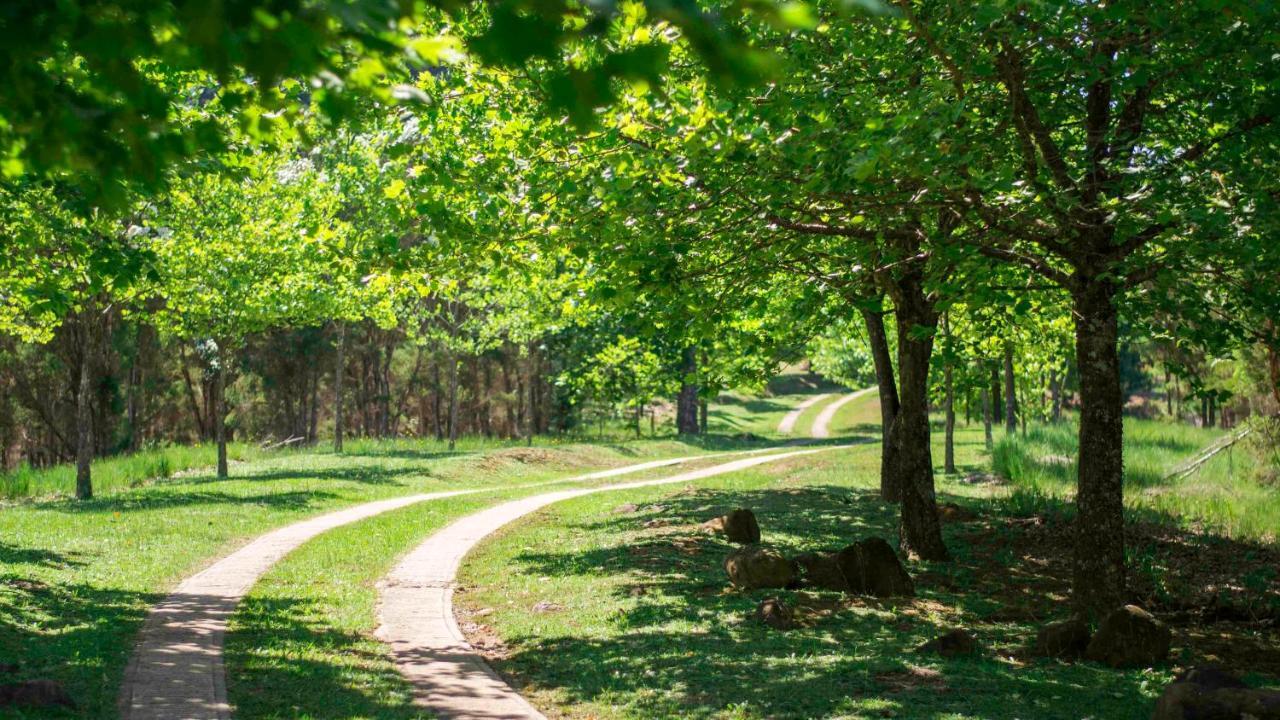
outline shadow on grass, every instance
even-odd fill
[[[587,551],[537,550],[518,554],[513,562],[521,575],[612,578],[612,631],[604,640],[596,633],[506,638],[509,647],[496,661],[499,669],[532,686],[553,688],[570,703],[600,702],[624,709],[624,717],[721,717],[731,707],[745,708],[742,717],[803,718],[889,713],[902,717],[1077,718],[1086,706],[1095,717],[1144,719],[1150,714],[1150,677],[1142,671],[1115,671],[1088,663],[1066,664],[1028,658],[1023,649],[1043,622],[1067,614],[1070,572],[1070,511],[1062,502],[1046,500],[1027,515],[1014,506],[943,496],[979,514],[976,521],[944,524],[944,534],[957,559],[949,564],[911,563],[919,591],[916,600],[885,601],[795,590],[736,591],[728,589],[721,562],[734,546],[698,530],[696,524],[734,507],[754,508],[766,543],[783,547],[788,554],[819,548],[835,549],[869,535],[896,538],[896,510],[871,492],[836,485],[749,491],[707,491],[677,494],[643,506],[634,514],[597,516],[564,528],[610,541]],[[1169,519],[1145,515],[1134,522],[1131,545],[1137,556],[1151,559],[1134,580],[1133,598],[1174,624],[1176,661],[1216,660],[1231,666],[1280,675],[1280,649],[1268,642],[1268,625],[1207,625],[1168,604],[1173,597],[1210,602],[1206,593],[1280,560],[1277,549],[1178,532]],[[950,660],[915,653],[914,648],[947,627],[968,627],[985,649],[976,657]],[[775,595],[797,609],[803,626],[783,634],[752,619],[757,602]],[[1280,581],[1272,576],[1262,593],[1280,601]],[[1244,595],[1216,602],[1248,602]]]
[[[230,511],[234,506],[259,506],[280,509],[305,509],[321,501],[337,498],[338,494],[326,491],[307,490],[306,491],[272,492],[250,495],[240,495],[217,491],[201,491],[183,492],[177,491],[128,493],[89,500],[59,500],[38,504],[38,508],[62,512],[82,514],[97,513],[122,513],[159,510],[205,505],[226,505]]]
[[[0,565],[16,565],[20,564],[33,565],[49,568],[81,567],[84,563],[66,554],[44,549],[13,546],[0,541]]]
[[[115,716],[116,698],[128,654],[149,607],[160,599],[159,595],[100,589],[88,584],[70,583],[51,583],[0,571],[0,662],[17,664],[17,671],[0,674],[0,683],[34,679],[49,679],[61,683],[77,704],[76,710],[0,707],[0,715],[6,718],[78,718],[95,719]]]
[[[333,629],[325,622],[323,606],[310,600],[248,597],[241,603],[236,616],[236,625],[229,634],[225,648],[229,696],[240,717],[304,717],[314,719],[377,718],[381,720],[425,720],[431,716],[425,709],[413,707],[408,689],[382,645],[362,634]],[[341,658],[341,663],[315,659],[321,658]]]

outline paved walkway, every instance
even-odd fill
[[[659,479],[550,492],[502,504],[460,519],[438,532],[404,558],[379,585],[381,593],[377,636],[389,645],[399,669],[413,686],[415,704],[429,709],[440,720],[545,720],[544,716],[501,679],[469,645],[457,625],[452,610],[453,583],[462,558],[486,536],[513,521],[556,502],[598,492],[694,481],[796,456],[822,452],[830,447],[792,451],[746,458]]]
[[[823,408],[813,423],[811,434],[816,438],[830,438],[829,424],[839,409],[848,403],[871,392],[875,392],[878,388],[870,387],[848,394],[829,404]]]
[[[118,704],[122,720],[229,720],[231,712],[226,693],[223,647],[227,623],[238,604],[258,579],[288,553],[322,532],[416,503],[497,489],[483,488],[404,496],[371,502],[305,520],[265,534],[183,582],[148,615],[127,669]],[[581,476],[516,486],[521,488],[612,477],[712,457],[699,455],[640,463]]]
[[[810,407],[830,396],[829,392],[810,397],[803,401],[792,410],[783,418],[778,427],[778,432],[782,434],[789,434],[793,432],[796,424],[804,411]]]

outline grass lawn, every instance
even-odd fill
[[[508,485],[569,476],[591,469],[699,452],[698,448],[669,440],[600,446],[572,445],[531,449],[501,449],[472,440],[452,455],[434,443],[351,443],[346,455],[292,452],[233,466],[231,479],[220,481],[203,472],[79,502],[67,499],[23,502],[0,508],[0,663],[18,663],[17,672],[6,672],[5,682],[39,677],[60,681],[80,706],[73,717],[114,718],[117,692],[129,651],[145,614],[177,581],[253,537],[275,527],[349,504],[416,492]]]
[[[837,548],[868,535],[896,538],[896,511],[876,498],[878,450],[873,444],[707,480],[696,488],[655,488],[570,500],[510,526],[478,548],[463,567],[460,623],[476,645],[551,717],[592,718],[1095,718],[1144,720],[1175,668],[1118,671],[1091,664],[1032,659],[1024,649],[1041,623],[1066,615],[1069,594],[1071,509],[1055,496],[1012,492],[1011,486],[939,475],[940,496],[975,512],[976,520],[943,525],[955,563],[910,563],[919,593],[916,599],[888,601],[798,590],[745,592],[730,589],[720,564],[732,546],[700,530],[699,523],[737,506],[755,508],[767,542],[791,552]],[[1217,662],[1273,684],[1280,675],[1280,653],[1272,625],[1280,610],[1280,551],[1271,543],[1188,533],[1173,519],[1148,512],[1130,528],[1133,599],[1159,614],[1175,631],[1174,663]],[[972,631],[984,649],[975,657],[949,660],[915,652],[914,647],[954,626]],[[757,602],[776,595],[797,609],[802,627],[783,633],[753,620]],[[958,432],[958,463],[963,470],[985,467],[980,425],[975,424]],[[873,398],[851,406],[834,429],[858,429],[879,417]],[[618,514],[613,509],[625,501],[641,506],[637,513]]]

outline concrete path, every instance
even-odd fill
[[[778,432],[782,434],[789,434],[793,432],[796,424],[804,411],[810,407],[830,396],[829,392],[810,397],[804,400],[792,410],[783,418],[778,427]]]
[[[871,392],[875,392],[877,388],[870,387],[848,394],[829,404],[823,408],[813,423],[811,435],[816,438],[826,438],[830,437],[829,425],[838,410],[846,404]]]
[[[255,582],[286,554],[325,531],[420,502],[494,490],[501,488],[481,488],[405,496],[372,502],[322,515],[269,532],[182,582],[163,602],[153,608],[144,624],[126,671],[118,705],[123,720],[229,720],[232,712],[227,699],[223,661],[223,644],[228,619]],[[714,456],[696,455],[641,463],[575,477],[516,486],[522,488],[604,478],[678,464]]]
[[[462,518],[433,535],[404,558],[381,583],[378,637],[388,644],[400,671],[414,687],[414,704],[427,708],[440,720],[545,720],[544,716],[501,679],[469,645],[455,622],[452,607],[453,583],[462,558],[486,536],[513,521],[556,502],[599,492],[689,482],[788,458],[832,449],[820,448],[749,457],[660,479],[551,492],[508,502]]]

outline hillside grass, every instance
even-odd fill
[[[250,539],[278,526],[355,503],[417,492],[494,487],[567,477],[592,469],[702,452],[700,448],[673,441],[641,442],[606,446],[570,445],[520,451],[468,441],[467,450],[449,454],[431,443],[378,446],[354,442],[345,455],[293,452],[232,466],[232,477],[222,481],[204,472],[82,501],[63,499],[25,502],[0,509],[0,662],[18,664],[17,672],[4,674],[4,682],[45,677],[63,683],[80,708],[63,716],[99,719],[116,717],[116,696],[130,649],[148,609],[181,579]],[[5,717],[48,717],[47,711]]]
[[[1162,421],[1126,418],[1124,445],[1126,501],[1129,508],[1176,519],[1183,528],[1204,530],[1231,538],[1275,542],[1280,531],[1280,491],[1256,483],[1251,457],[1242,446],[1223,452],[1186,478],[1165,480],[1169,474],[1223,436],[1224,431]],[[1010,479],[1023,494],[1044,498],[1070,498],[1075,494],[1078,427],[1071,421],[1055,424],[1030,424],[1027,436],[998,434],[992,461],[993,471]]]

